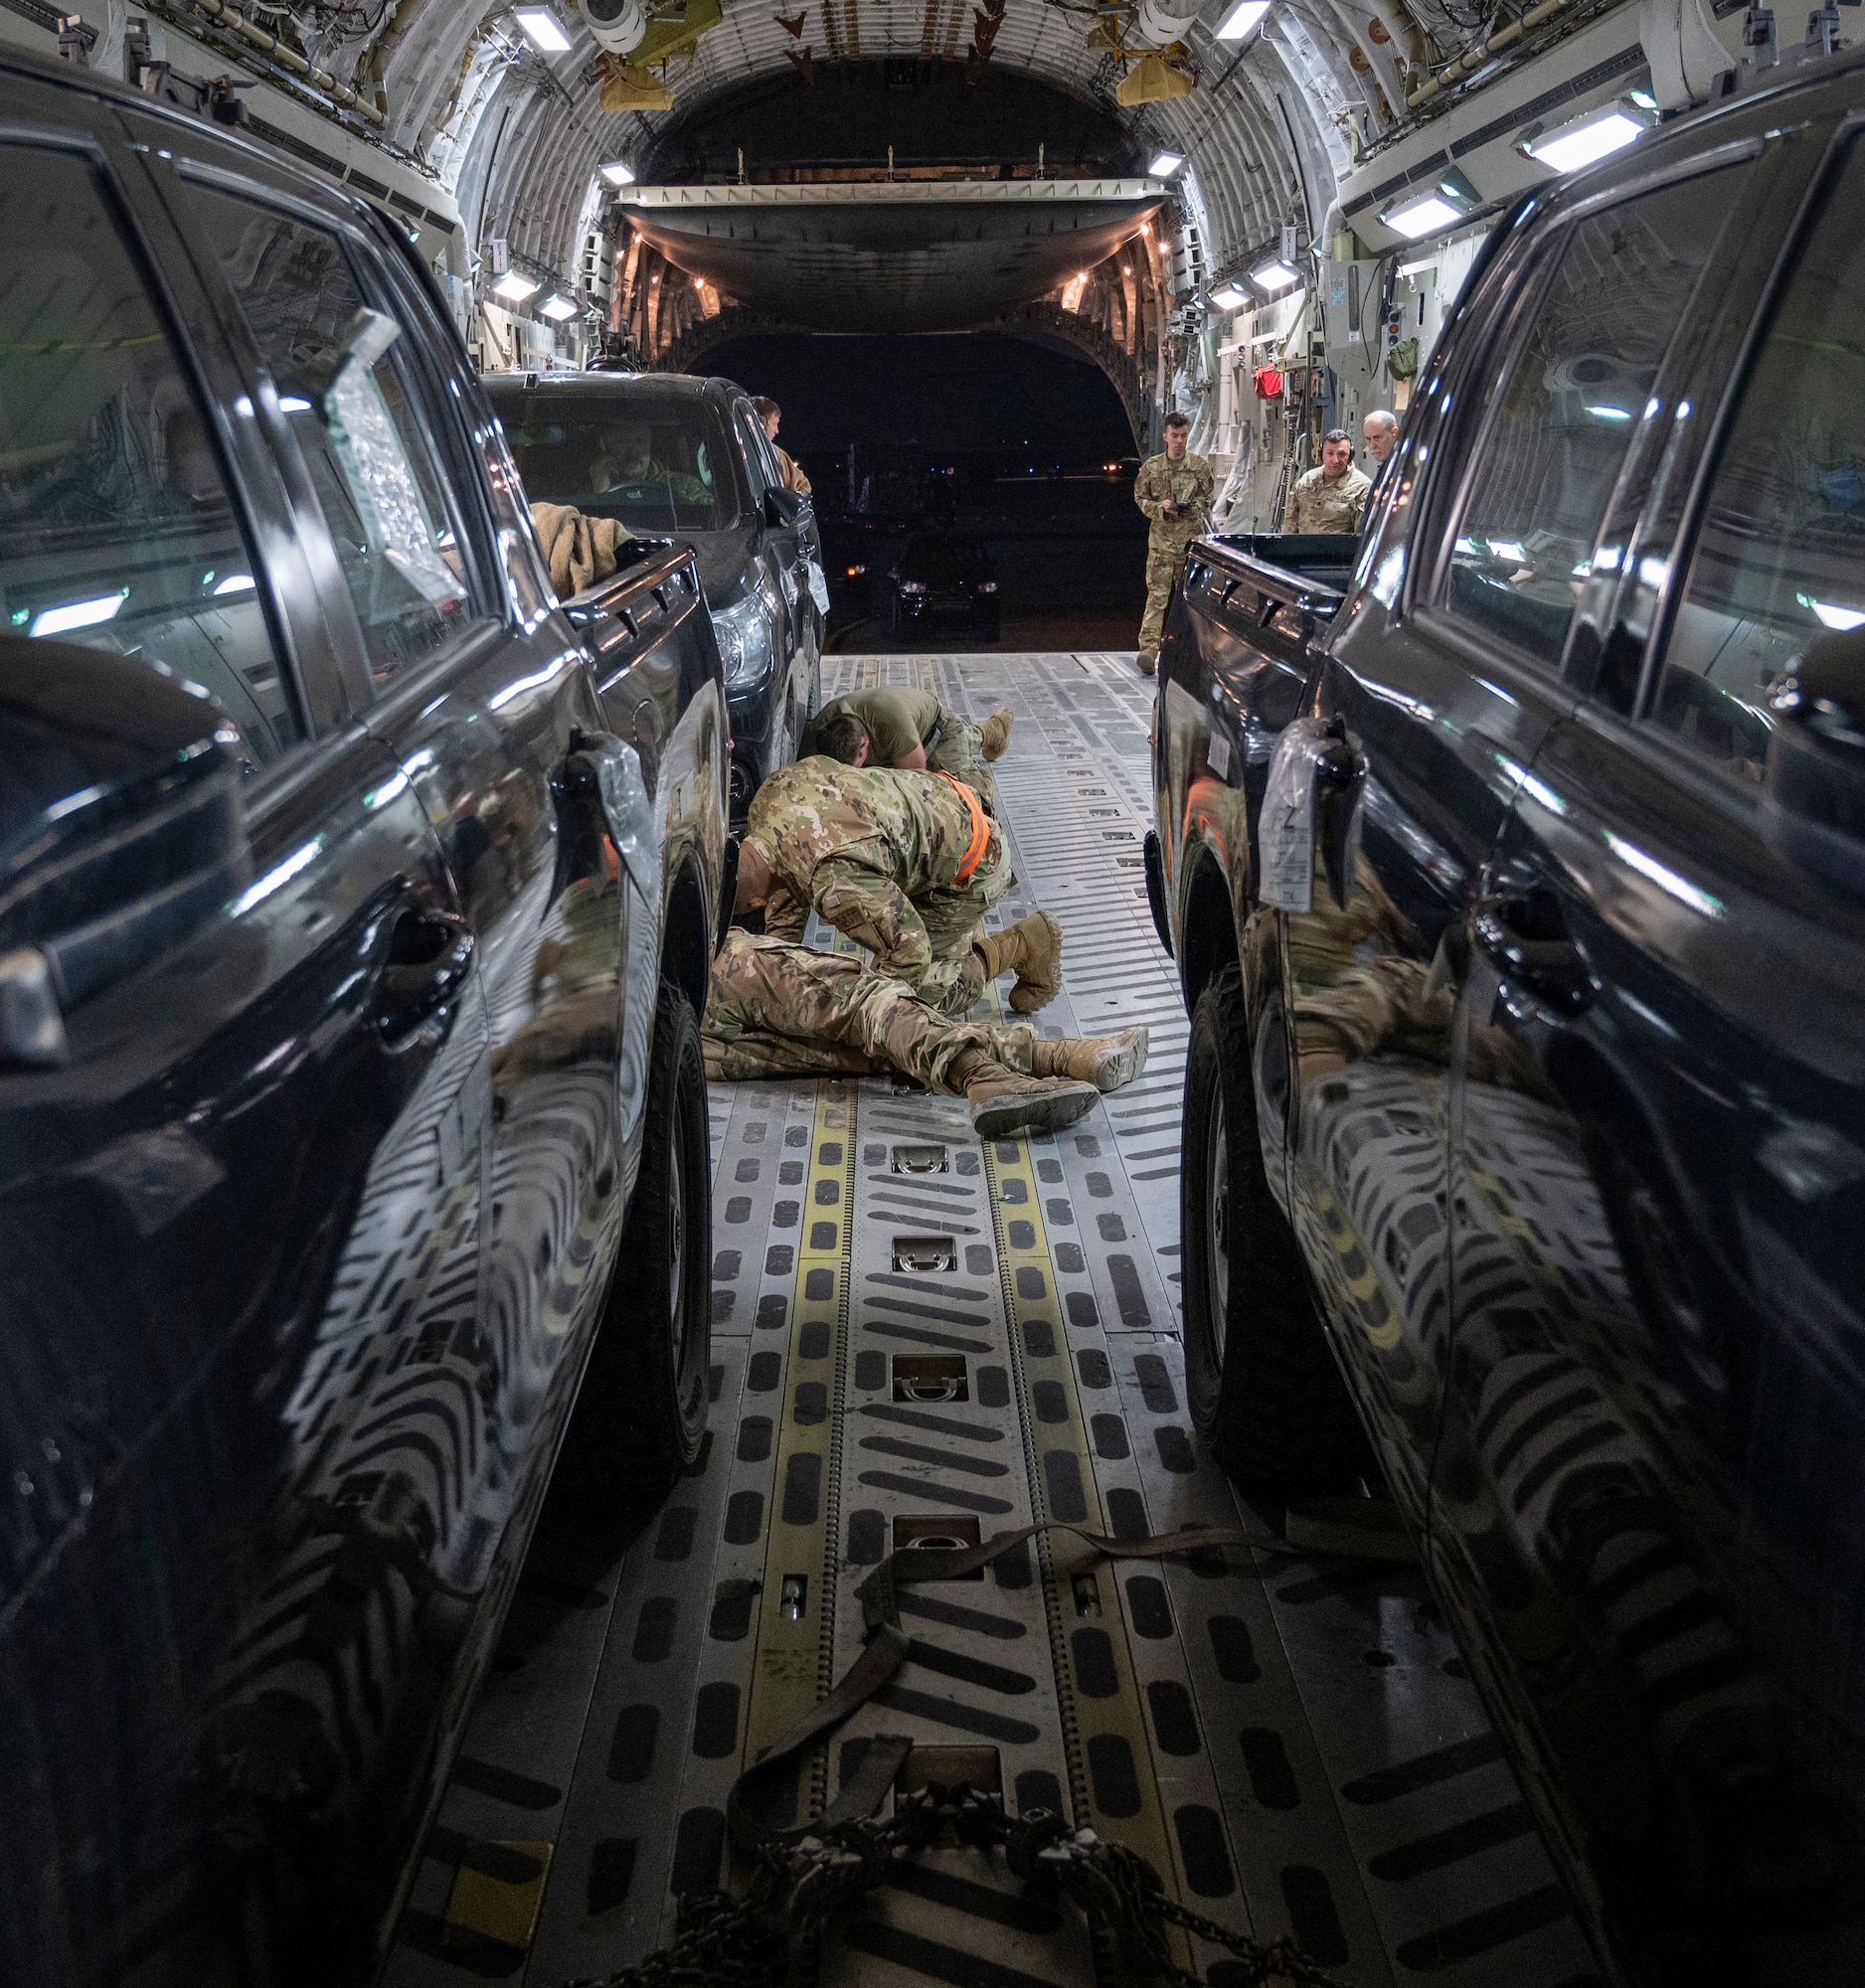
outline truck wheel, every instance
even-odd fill
[[[1319,1490],[1335,1483],[1355,1451],[1353,1410],[1325,1340],[1296,1241],[1271,1191],[1260,1142],[1247,1006],[1237,975],[1227,973],[1205,991],[1196,1005],[1187,1057],[1184,1100],[1181,1229],[1186,1386],[1194,1426],[1208,1447],[1234,1478],[1289,1493]]]
[[[697,1019],[684,992],[662,980],[657,1003],[640,1170],[606,1304],[556,1475],[556,1487],[593,1515],[608,1513],[617,1499],[663,1490],[699,1452],[709,1408],[711,1179],[706,1080]]]

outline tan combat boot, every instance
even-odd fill
[[[983,961],[986,980],[994,980],[1003,972],[1015,970],[1019,977],[1009,996],[1009,1007],[1018,1014],[1034,1013],[1052,1001],[1061,990],[1062,929],[1054,916],[1039,911],[994,934],[981,934],[973,943]]]
[[[995,712],[980,725],[981,754],[986,761],[996,761],[1006,749],[1013,722],[1013,714],[1006,708]]]
[[[1132,1080],[1143,1070],[1149,1046],[1148,1029],[1139,1025],[1106,1038],[1040,1040],[1034,1047],[1034,1074],[1039,1077],[1060,1077],[1094,1083],[1100,1091],[1109,1092]]]
[[[1006,1137],[1025,1130],[1059,1130],[1078,1121],[1098,1103],[1101,1093],[1091,1084],[1060,1077],[1040,1078],[1022,1075],[972,1050],[955,1061],[947,1079],[966,1096],[975,1133],[982,1138]]]
[[[1156,657],[1141,652],[1136,654],[1136,664],[1141,675],[1149,678],[1154,676],[1156,671]]]

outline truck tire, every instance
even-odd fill
[[[640,1169],[607,1299],[556,1475],[555,1490],[594,1516],[609,1515],[616,1501],[664,1490],[699,1453],[709,1410],[711,1175],[706,1082],[697,1017],[684,993],[663,979],[658,994]]]
[[[1247,1004],[1237,974],[1228,972],[1207,988],[1195,1007],[1187,1058],[1184,1100],[1181,1232],[1186,1389],[1194,1426],[1217,1460],[1238,1480],[1292,1495],[1327,1488],[1339,1482],[1355,1450],[1356,1429],[1350,1401],[1325,1339],[1298,1244],[1271,1190],[1260,1143]]]

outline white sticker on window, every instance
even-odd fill
[[[1305,719],[1292,722],[1281,734],[1272,759],[1260,821],[1261,903],[1287,911],[1305,912],[1312,909],[1315,808],[1316,742],[1323,736],[1317,720]]]
[[[435,533],[372,366],[400,334],[400,328],[382,312],[361,312],[336,377],[321,399],[319,412],[372,552],[380,554],[423,598],[438,606],[460,599],[466,589],[435,549]]]
[[[826,616],[830,607],[830,599],[823,571],[813,558],[808,560],[808,584],[810,595],[819,613]]]

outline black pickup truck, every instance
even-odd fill
[[[597,628],[559,610],[498,425],[403,224],[298,165],[77,67],[0,59],[0,154],[12,223],[0,245],[0,1980],[46,1988],[132,1981],[360,1983],[375,1975],[548,1490],[595,1522],[640,1482],[662,1486],[699,1452],[707,1415],[711,1167],[698,1022],[724,901],[729,746],[723,670],[690,553],[660,546],[627,567]]]
[[[1239,1477],[1290,1491],[1340,1484],[1373,1448],[1611,1974],[1649,1983],[1855,1979],[1865,1904],[1865,61],[1843,55],[1655,130],[1600,169],[1541,188],[1495,226],[1430,364],[1363,542],[1199,541],[1168,618],[1155,711],[1153,907],[1194,1016],[1184,1101],[1183,1285],[1188,1383],[1200,1431]]]

